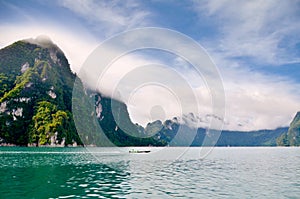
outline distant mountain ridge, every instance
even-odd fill
[[[288,131],[288,127],[283,127],[272,130],[243,131],[235,131],[223,130],[217,138],[215,145],[213,141],[204,143],[205,136],[212,137],[217,137],[211,135],[216,132],[203,128],[194,129],[188,126],[183,124],[179,124],[176,119],[174,120],[168,120],[163,123],[160,121],[156,121],[147,125],[146,129],[149,129],[149,127],[156,126],[152,129],[161,129],[154,135],[158,138],[165,141],[167,144],[171,143],[170,146],[225,146],[276,146],[276,139],[280,136]],[[185,132],[189,132],[193,137],[189,139],[188,135],[181,136],[180,139],[173,140],[179,128],[183,128]]]
[[[188,126],[190,116],[183,118],[187,124],[180,123],[178,118],[164,121],[155,121],[149,124],[144,128],[132,122],[129,116],[126,104],[110,98],[84,87],[84,83],[79,82],[80,95],[74,98],[72,91],[76,76],[72,73],[67,59],[64,54],[49,38],[43,36],[35,39],[22,40],[0,50],[0,144],[30,145],[37,146],[45,145],[54,146],[80,145],[103,146],[109,146],[105,139],[118,146],[163,146],[167,145],[174,146],[202,146],[204,137],[208,135],[207,129]],[[289,139],[297,132],[298,123],[294,122],[291,128],[280,128],[273,130],[265,130],[249,132],[229,131],[223,131],[216,145],[221,146],[275,146],[278,137],[286,134]],[[105,134],[105,138],[95,134],[97,125],[100,125]],[[81,106],[72,107],[72,100],[78,101]],[[74,120],[82,120],[83,126],[75,125]],[[86,103],[92,103],[91,109],[86,108]],[[113,102],[114,110],[110,107]],[[76,110],[80,114],[73,114]],[[178,132],[179,128],[183,131]]]

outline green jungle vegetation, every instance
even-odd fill
[[[61,144],[64,139],[65,144],[81,143],[76,131],[72,116],[71,109],[72,88],[75,76],[70,69],[69,64],[62,51],[49,40],[47,48],[25,41],[19,41],[5,48],[0,50],[0,101],[1,105],[0,112],[0,134],[1,142],[24,146],[29,144],[40,145],[51,144],[51,137],[57,134],[54,144]]]

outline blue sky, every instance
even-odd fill
[[[202,45],[217,66],[223,81],[226,98],[226,115],[224,128],[231,129],[248,130],[266,128],[275,128],[279,126],[287,126],[296,112],[300,110],[300,1],[292,0],[282,1],[278,0],[260,0],[246,1],[230,0],[178,1],[174,0],[164,1],[155,0],[143,1],[91,1],[69,0],[53,1],[31,0],[26,1],[18,0],[0,1],[0,44],[1,48],[17,40],[47,34],[65,53],[74,71],[78,71],[86,58],[100,43],[118,33],[135,28],[148,27],[160,27],[175,30],[187,35]],[[167,55],[137,54],[124,60],[123,66],[130,66],[134,62],[147,63],[153,59],[158,59],[165,64]],[[132,108],[130,112],[133,119],[138,122],[145,123],[150,117],[143,117],[147,113],[135,112]],[[193,76],[192,72],[183,66],[179,71],[189,77]],[[202,96],[210,92],[203,91],[199,85],[198,90]],[[146,93],[143,97],[152,98]],[[208,115],[205,110],[202,115]],[[141,107],[146,106],[141,103]]]

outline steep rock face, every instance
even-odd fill
[[[72,89],[75,76],[71,71],[67,60],[61,50],[51,41],[44,38],[39,38],[35,40],[31,39],[16,42],[9,46],[0,50],[0,142],[7,143],[19,145],[25,145],[29,144],[36,145],[60,144],[64,141],[65,144],[80,143],[73,121],[71,111],[71,107]]]
[[[160,146],[163,144],[158,140],[151,136],[147,136],[143,127],[142,127],[137,124],[133,124],[129,116],[126,104],[102,95],[81,87],[81,85],[79,85],[74,88],[77,89],[75,97],[73,95],[73,112],[76,125],[79,135],[85,145],[92,146],[147,146],[151,145]],[[86,90],[83,93],[82,90]]]
[[[300,112],[297,112],[297,113],[294,118],[290,125],[290,126],[287,133],[282,134],[277,140],[277,144],[280,146],[300,146]]]

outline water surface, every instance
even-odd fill
[[[36,148],[2,147],[0,151],[0,198],[125,198],[259,198],[300,198],[300,148],[283,148],[279,147],[269,148],[260,147],[246,148],[234,147],[214,148],[212,152],[204,158],[199,158],[199,152],[201,148],[156,148],[149,148],[152,152],[148,154],[128,154],[129,148]]]

